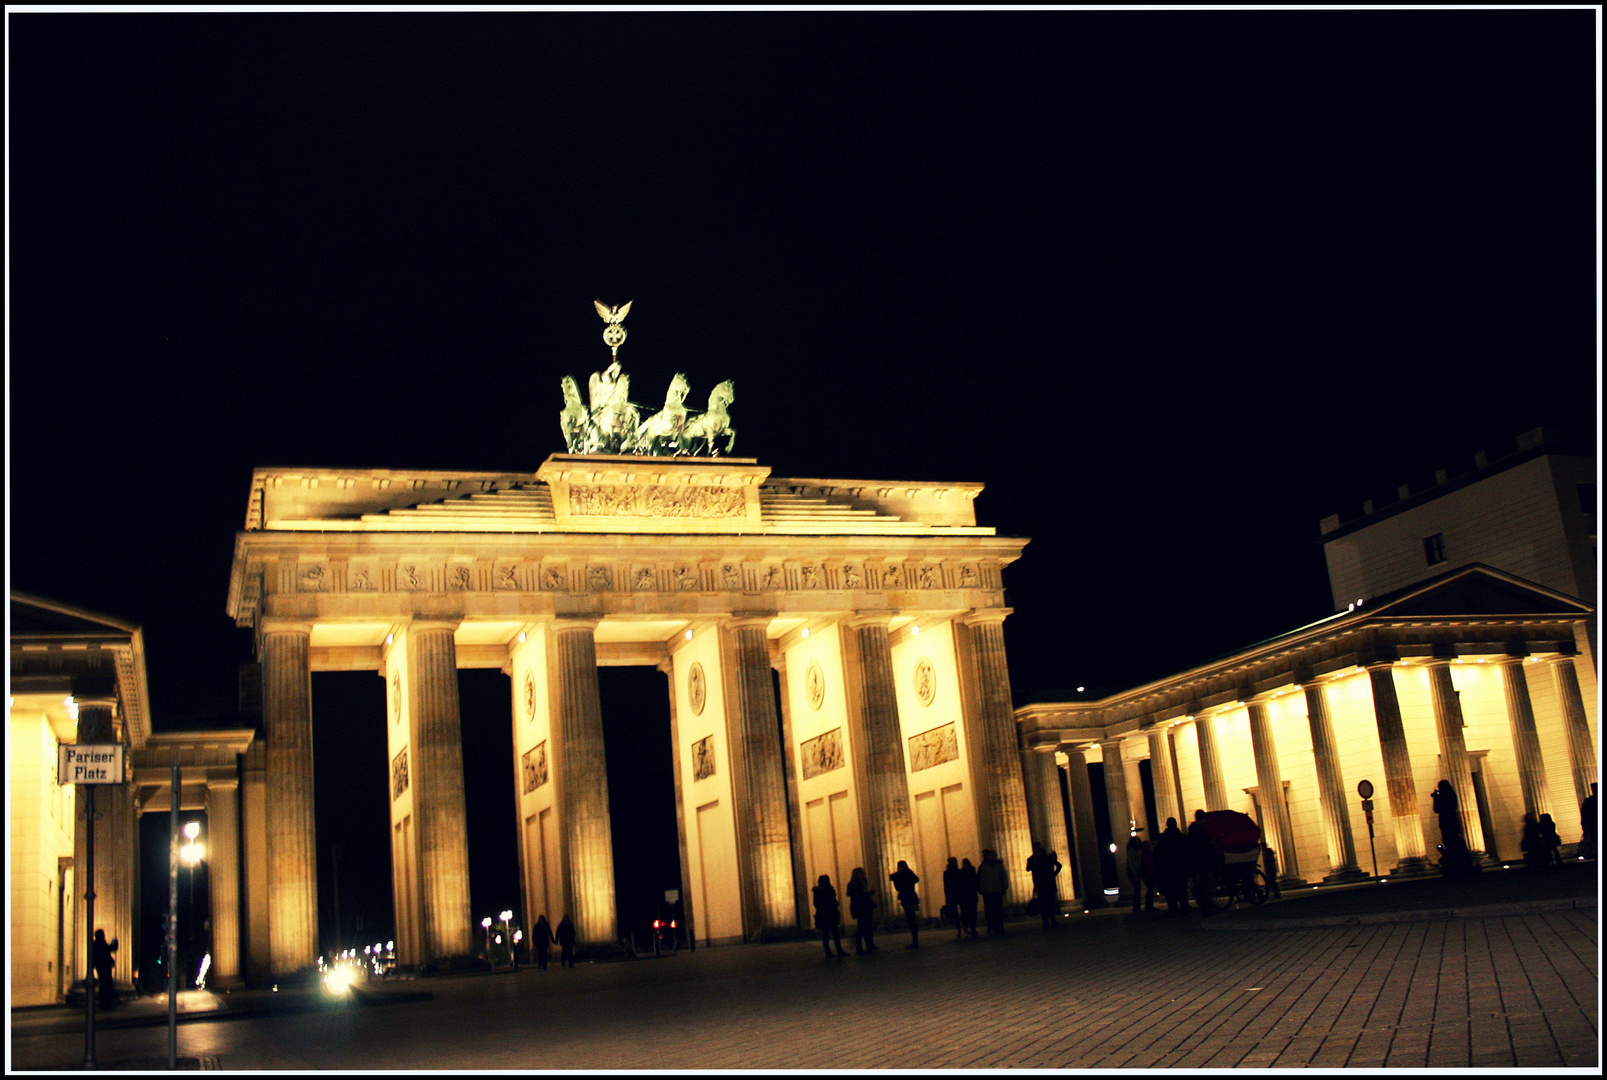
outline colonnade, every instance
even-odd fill
[[[1269,715],[1269,701],[1302,690],[1316,784],[1315,808],[1325,860],[1309,872],[1329,882],[1363,877],[1332,715],[1329,689],[1335,681],[1359,673],[1353,668],[1318,676],[1309,670],[1295,672],[1296,682],[1229,695],[1232,699],[1179,716],[1156,718],[1119,737],[1036,744],[1021,752],[1033,800],[1052,800],[1053,812],[1035,808],[1046,817],[1058,817],[1059,794],[1047,771],[1055,750],[1066,755],[1075,852],[1085,882],[1101,882],[1092,802],[1086,785],[1087,749],[1099,747],[1113,833],[1119,846],[1129,823],[1142,824],[1146,816],[1142,800],[1129,793],[1123,760],[1149,758],[1157,827],[1173,816],[1185,830],[1189,821],[1180,792],[1177,734],[1191,724],[1204,810],[1230,809],[1224,778],[1224,753],[1242,754],[1247,748],[1253,763],[1265,842],[1278,850],[1282,884],[1306,883],[1297,859],[1297,836],[1281,791],[1286,780]],[[1567,650],[1536,658],[1521,645],[1490,659],[1499,670],[1523,813],[1538,817],[1555,811],[1530,692],[1531,669],[1541,662],[1548,668],[1565,738],[1574,807],[1588,795],[1598,769],[1573,653]],[[1423,751],[1421,736],[1414,741],[1403,713],[1396,677],[1404,661],[1392,656],[1380,656],[1359,665],[1369,684],[1373,730],[1384,779],[1378,798],[1385,804],[1396,860],[1390,874],[1421,874],[1432,868],[1430,840],[1424,825],[1411,750]],[[1445,647],[1424,660],[1437,759],[1436,770],[1456,790],[1462,829],[1470,850],[1483,856],[1492,846],[1483,829],[1465,734],[1466,722],[1450,668],[1459,658]],[[1246,713],[1249,746],[1223,747],[1217,720],[1238,708]],[[1123,900],[1132,896],[1124,870],[1118,874]]]

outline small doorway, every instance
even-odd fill
[[[1484,769],[1488,750],[1468,751],[1468,759],[1475,800],[1486,849],[1485,856],[1495,861],[1500,861],[1503,857],[1500,851],[1501,844],[1494,827],[1489,798],[1484,777]]]

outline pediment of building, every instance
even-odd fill
[[[1376,617],[1409,618],[1448,618],[1490,616],[1544,616],[1576,617],[1591,613],[1591,607],[1571,597],[1482,564],[1472,564],[1449,572],[1427,582],[1420,582],[1365,604],[1367,612]]]

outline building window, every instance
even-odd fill
[[[1581,512],[1587,514],[1594,515],[1597,510],[1597,485],[1593,483],[1578,483],[1576,486]]]
[[[1427,565],[1433,566],[1445,562],[1443,533],[1438,533],[1423,539],[1423,546]]]

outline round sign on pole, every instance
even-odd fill
[[[1372,798],[1374,790],[1372,783],[1368,780],[1363,779],[1359,783],[1357,789],[1358,794],[1363,800]]]

